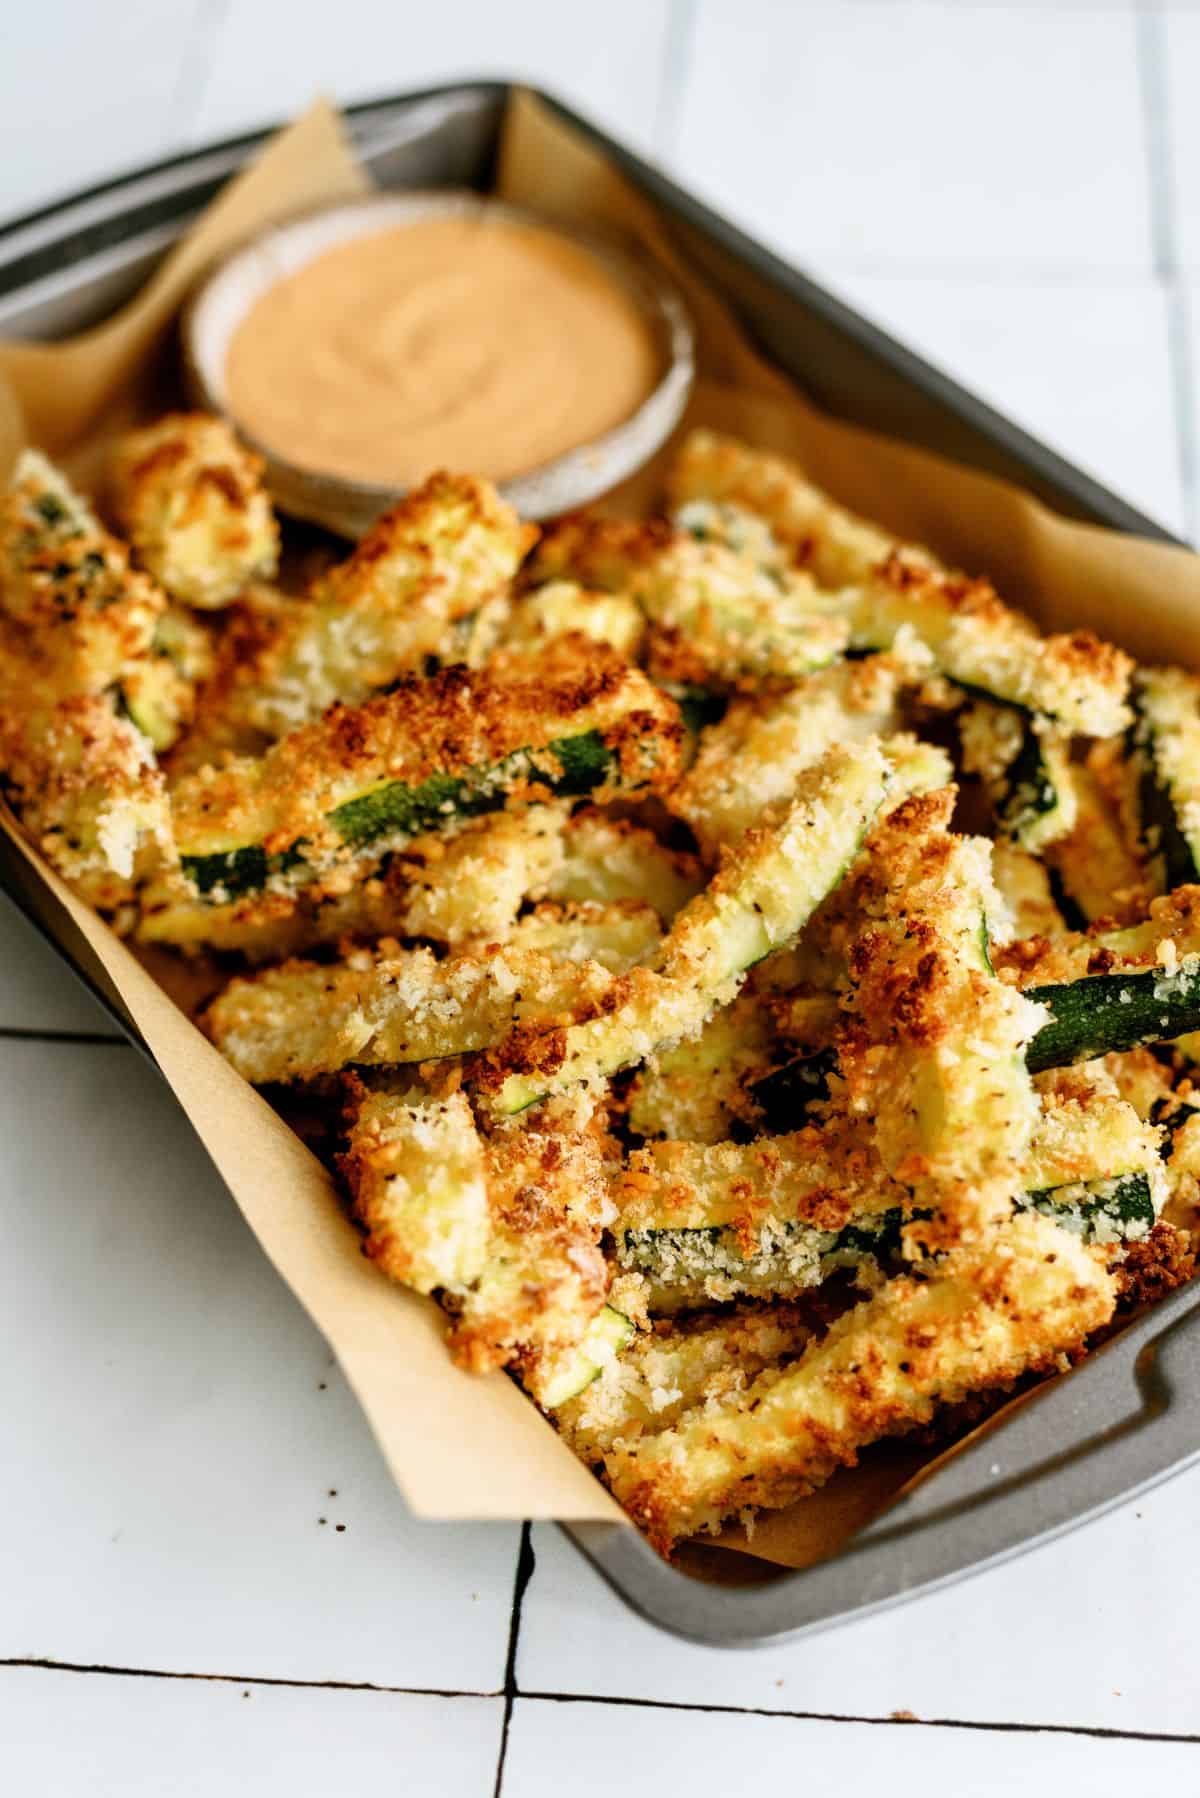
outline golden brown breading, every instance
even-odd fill
[[[428,948],[406,949],[385,938],[372,949],[356,949],[329,965],[293,960],[232,981],[204,1014],[202,1025],[233,1066],[255,1084],[314,1078],[348,1066],[414,1063],[478,1051],[498,1041],[523,1022],[546,1028],[571,1015],[577,1003],[597,1002],[614,981],[598,964],[564,961],[540,951],[519,951],[496,947],[437,960]]]
[[[156,629],[167,605],[164,595],[146,575],[130,568],[127,549],[101,527],[90,508],[43,455],[27,450],[19,460],[12,482],[0,501],[0,606],[15,629],[18,649],[27,662],[38,702],[51,704],[60,699],[98,695],[118,685],[129,666],[152,653]]]
[[[1194,1237],[1186,1230],[1180,1229],[1161,1219],[1146,1238],[1132,1243],[1116,1258],[1113,1269],[1119,1299],[1123,1306],[1136,1307],[1155,1303],[1192,1278],[1195,1272],[1197,1253]]]
[[[1097,742],[1091,746],[1085,762],[1072,764],[1070,774],[1076,797],[1076,821],[1071,833],[1046,847],[1046,860],[1058,873],[1065,891],[1089,923],[1106,920],[1128,925],[1144,915],[1155,888],[1138,846],[1129,767],[1119,742]]]
[[[699,500],[735,505],[763,519],[794,565],[810,569],[824,587],[836,588],[856,583],[901,546],[898,538],[858,517],[807,480],[796,463],[749,447],[735,439],[710,430],[693,430],[686,436],[667,474],[668,503],[674,508]],[[906,553],[933,568],[940,566],[929,551],[906,545]]]
[[[352,867],[361,860],[328,817],[339,805],[395,782],[414,789],[435,777],[491,767],[526,750],[529,757],[497,784],[507,806],[544,800],[561,768],[548,744],[590,732],[600,733],[614,764],[598,791],[663,790],[676,778],[682,732],[675,706],[640,674],[602,646],[566,637],[551,644],[537,664],[498,658],[486,672],[453,667],[425,680],[412,679],[354,709],[334,705],[324,717],[281,740],[259,760],[244,758],[183,777],[173,789],[174,826],[182,855],[205,856],[252,844],[279,858],[303,841],[305,869],[289,885],[310,885],[315,871]],[[414,834],[392,829],[365,842],[366,860],[376,862],[387,849],[405,846]],[[454,823],[454,805],[447,801],[448,823]]]
[[[908,545],[858,518],[807,482],[798,467],[709,432],[695,432],[685,441],[668,482],[674,504],[698,498],[735,503],[766,518],[776,539],[790,548],[796,567],[812,572],[822,587],[842,591],[856,647],[887,648],[900,633],[913,632],[933,654],[942,673],[1003,699],[1052,716],[1068,728],[1103,738],[1116,734],[1129,720],[1125,703],[1132,660],[1085,631],[1041,638],[1028,621],[1002,603],[989,582],[946,571],[923,547]]]
[[[253,580],[273,578],[279,559],[279,530],[262,481],[263,459],[239,443],[226,421],[205,413],[174,413],[119,439],[110,465],[115,513],[138,559],[172,597],[199,609],[227,606]]]
[[[101,911],[110,912],[132,899],[140,882],[170,863],[174,854],[165,789],[147,741],[131,724],[117,716],[106,698],[78,696],[47,708],[18,707],[0,696],[0,781],[25,829],[72,889]],[[11,677],[14,665],[8,661],[4,672]]]
[[[860,923],[848,946],[849,1012],[839,1043],[839,1065],[850,1104],[873,1128],[884,1164],[893,1176],[912,1186],[922,1206],[934,1208],[939,1226],[972,1230],[1008,1218],[1020,1188],[1020,1166],[1037,1115],[1037,1100],[1025,1071],[1022,1050],[1040,1025],[1044,1013],[993,977],[986,961],[986,919],[995,902],[987,843],[948,832],[954,789],[906,800],[876,828],[850,886]]]
[[[781,1506],[821,1485],[840,1465],[853,1464],[862,1448],[881,1437],[927,1424],[938,1405],[952,1405],[971,1393],[1009,1385],[1026,1373],[1057,1368],[1113,1315],[1116,1284],[1096,1254],[1043,1218],[1024,1214],[982,1249],[956,1252],[928,1281],[901,1276],[840,1319],[787,1369],[763,1372],[726,1406],[709,1403],[686,1412],[672,1428],[628,1445],[618,1442],[604,1457],[606,1477],[617,1497],[662,1553],[696,1531],[713,1531],[749,1506]]]
[[[606,1176],[602,1146],[594,1135],[547,1135],[518,1130],[492,1138],[484,1146],[491,1227],[486,1262],[479,1278],[464,1299],[448,1341],[458,1364],[477,1373],[526,1356],[557,1354],[577,1345],[603,1305],[609,1284],[609,1271],[599,1243],[601,1223],[607,1213]]]
[[[722,543],[701,541],[661,520],[634,523],[578,513],[548,530],[529,566],[529,579],[546,581],[572,577],[587,584],[627,595],[641,605],[651,623],[648,656],[649,671],[663,683],[753,689],[765,682],[786,683],[832,660],[847,643],[847,623],[832,613],[809,576],[767,573]]]
[[[208,736],[237,744],[255,736],[271,741],[318,717],[331,703],[358,704],[374,691],[423,668],[430,657],[450,663],[491,653],[494,629],[474,642],[479,616],[500,602],[536,530],[523,524],[486,481],[443,473],[434,475],[379,519],[348,559],[321,576],[303,604],[281,609],[265,631],[241,644],[238,661],[224,670],[221,687],[202,702]]]
[[[236,951],[254,963],[299,955],[320,946],[406,935],[459,947],[474,939],[490,942],[509,941],[523,900],[542,894],[561,868],[564,856],[564,806],[553,804],[471,819],[455,834],[422,836],[346,892],[329,895],[259,891],[219,906],[200,901],[177,871],[142,892],[137,936],[142,942],[170,944],[186,953]]]
[[[1074,981],[1086,976],[1160,967],[1165,977],[1173,973],[1182,957],[1200,953],[1200,886],[1182,886],[1151,901],[1145,921],[1115,931],[1105,919],[1081,933],[1064,933],[1052,939],[1037,937],[1011,943],[997,952],[996,968],[1008,982],[1023,988]]]

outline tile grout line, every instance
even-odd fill
[[[371,1681],[320,1679],[252,1674],[242,1675],[71,1662],[41,1657],[0,1657],[0,1670],[32,1670],[101,1675],[116,1678],[192,1681],[202,1683],[312,1690],[359,1691],[395,1695],[432,1696],[450,1699],[463,1697],[498,1698],[503,1694],[496,1690],[389,1685]]]
[[[504,1705],[492,1798],[501,1798],[511,1722],[517,1693],[516,1670],[520,1625],[524,1596],[536,1565],[532,1543],[531,1522],[523,1521],[513,1585],[513,1598],[503,1687]]]
[[[1139,0],[1134,17],[1138,77],[1146,141],[1146,169],[1154,273],[1164,297],[1177,453],[1187,535],[1194,541],[1198,534],[1197,451],[1192,374],[1192,352],[1190,324],[1178,257],[1169,96],[1166,74],[1165,23],[1160,11]]]
[[[656,155],[669,158],[674,149],[681,107],[689,75],[695,30],[696,0],[670,0],[661,69],[659,100],[654,127],[653,138]]]
[[[524,1593],[534,1569],[534,1555],[526,1533],[522,1540],[514,1586],[514,1606],[504,1690],[391,1685],[377,1682],[261,1675],[237,1675],[72,1662],[40,1657],[0,1657],[0,1670],[29,1670],[101,1675],[116,1678],[164,1680],[291,1689],[349,1691],[416,1697],[506,1699],[503,1750],[514,1698],[541,1703],[590,1704],[691,1713],[757,1717],[877,1727],[941,1728],[1003,1733],[1038,1733],[1080,1736],[1103,1740],[1127,1740],[1200,1745],[1200,1734],[1180,1732],[1125,1729],[1097,1725],[992,1721],[957,1718],[893,1716],[779,1709],[748,1705],[720,1704],[517,1688],[515,1677],[517,1637]],[[494,1792],[500,1793],[501,1763]]]
[[[1200,1746],[1200,1734],[1164,1731],[1138,1731],[1098,1725],[975,1720],[971,1719],[801,1711],[752,1706],[727,1705],[583,1693],[563,1693],[530,1689],[519,1691],[522,1701],[561,1704],[595,1704],[696,1714],[747,1716],[887,1728],[947,1729],[1014,1734],[1035,1733],[1085,1737],[1089,1739],[1145,1741]]]

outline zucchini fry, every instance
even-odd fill
[[[708,1404],[729,1406],[761,1372],[795,1359],[813,1334],[794,1307],[781,1304],[770,1309],[748,1309],[723,1315],[656,1324],[652,1331],[635,1336],[602,1370],[598,1378],[558,1411],[555,1421],[579,1456],[597,1465],[618,1441],[629,1442],[671,1428],[685,1413]]]
[[[174,414],[122,437],[113,452],[111,475],[114,512],[140,563],[174,599],[201,609],[221,608],[237,597],[251,581],[274,577],[279,560],[279,529],[261,479],[263,460],[238,442],[226,421],[204,413]]]
[[[1163,891],[1200,880],[1200,678],[1176,668],[1143,668],[1135,676],[1133,695],[1134,723],[1128,741],[1142,848],[1148,858],[1156,885]]]
[[[386,854],[433,830],[453,828],[473,816],[566,795],[644,793],[669,787],[677,772],[681,731],[675,707],[638,672],[593,644],[584,652],[577,638],[553,644],[536,666],[498,661],[485,673],[452,668],[426,680],[411,680],[355,709],[333,707],[323,718],[283,739],[258,760],[245,758],[184,777],[173,790],[173,813],[183,872],[198,895],[218,904],[259,889],[297,893],[313,887],[341,891]]]
[[[355,1213],[366,1230],[364,1250],[389,1277],[426,1295],[438,1287],[459,1294],[480,1278],[486,1264],[490,1226],[484,1150],[465,1096],[459,1091],[442,1100],[419,1092],[371,1091],[355,1076],[349,1076],[346,1112],[347,1149],[339,1164],[353,1197]]]
[[[532,1371],[534,1391],[552,1389],[604,1310],[610,1274],[599,1244],[600,1224],[607,1211],[607,1175],[600,1142],[594,1135],[545,1135],[523,1132],[502,1134],[484,1142],[490,1225],[486,1258],[480,1276],[464,1296],[448,1343],[457,1362],[475,1373],[514,1362]]]
[[[13,703],[0,703],[0,782],[22,825],[74,892],[107,914],[131,901],[140,882],[171,862],[173,847],[165,787],[146,738],[128,722],[116,716],[106,698],[78,696],[53,707],[28,709]]]
[[[534,1022],[547,1029],[570,1014],[581,997],[596,1003],[612,988],[613,976],[597,964],[564,961],[540,951],[517,951],[498,946],[477,953],[463,952],[438,961],[427,948],[405,949],[386,938],[373,949],[355,950],[331,965],[293,960],[232,981],[203,1014],[202,1026],[236,1070],[255,1085],[311,1078],[353,1066],[415,1064],[480,1051],[498,1042],[520,1024]]]
[[[1076,821],[1070,833],[1046,845],[1045,860],[1055,872],[1067,900],[1088,924],[1108,920],[1119,924],[1134,922],[1143,915],[1156,887],[1138,849],[1134,829],[1127,829],[1124,815],[1128,809],[1129,773],[1119,743],[1094,743],[1084,763],[1071,763],[1068,776],[1074,789]]]
[[[420,937],[451,946],[510,940],[522,902],[545,891],[562,865],[564,823],[561,806],[551,804],[471,819],[453,836],[430,835],[416,838],[404,852],[390,856],[379,872],[356,883],[346,893],[321,896],[258,892],[218,906],[197,898],[176,871],[151,884],[142,894],[137,934],[140,941],[168,945],[190,954],[203,951],[238,952],[253,963],[296,956],[321,946],[391,937]]]
[[[1087,932],[1011,944],[999,953],[998,964],[1006,978],[1051,1015],[1027,1049],[1027,1064],[1035,1071],[1174,1039],[1200,1027],[1200,886],[1181,887],[1152,901],[1146,921],[1114,931],[1098,925]]]
[[[92,510],[53,465],[37,452],[25,451],[0,505],[0,603],[8,628],[8,655],[22,662],[22,690],[13,694],[13,703],[51,708],[61,700],[106,695],[160,751],[171,744],[191,715],[194,698],[193,658],[184,654],[185,637],[193,653],[195,645],[185,625],[169,612],[164,594],[145,574],[130,567],[126,547],[102,528]]]
[[[875,743],[855,747],[836,747],[799,780],[794,802],[772,829],[749,833],[706,890],[678,913],[653,968],[632,969],[604,1000],[602,1015],[584,1015],[564,1031],[524,1030],[479,1064],[474,1074],[485,1102],[496,1115],[512,1115],[549,1093],[641,1061],[656,1050],[696,1034],[712,1011],[734,997],[748,967],[795,936],[824,896],[840,881],[886,794],[889,776],[887,760]]]
[[[319,579],[305,603],[281,615],[272,634],[248,659],[209,722],[243,741],[253,732],[269,742],[320,716],[334,702],[353,706],[404,675],[423,670],[430,659],[458,662],[471,650],[479,618],[501,600],[536,530],[523,524],[486,481],[439,473],[408,495],[374,525],[349,558]],[[494,635],[489,628],[481,638],[482,654],[490,653]]]
[[[776,539],[790,547],[796,566],[810,571],[822,587],[840,592],[855,649],[888,649],[902,632],[912,634],[929,650],[942,674],[995,699],[1046,715],[1068,729],[1099,737],[1113,736],[1129,722],[1125,700],[1132,660],[1087,632],[1041,637],[1024,618],[1003,604],[988,583],[946,571],[925,548],[906,544],[856,517],[809,483],[795,466],[711,433],[695,432],[686,440],[667,481],[672,504],[702,499],[736,504],[763,517]]]
[[[711,506],[731,507],[760,520],[792,565],[809,568],[823,587],[834,589],[856,584],[902,545],[895,537],[851,513],[806,479],[796,463],[747,447],[735,439],[707,430],[694,430],[684,440],[667,475],[668,502],[675,509],[704,502]],[[905,545],[907,553],[933,567],[940,566],[930,552]]]
[[[1009,1216],[1019,1187],[1020,1166],[1037,1116],[1037,1101],[1022,1056],[1045,1014],[994,976],[988,956],[988,917],[997,904],[987,842],[953,835],[947,828],[955,797],[952,788],[906,800],[874,832],[850,896],[857,903],[861,924],[848,945],[848,1018],[839,1043],[839,1068],[850,1104],[862,1119],[870,1119],[882,1160],[890,1175],[912,1187],[919,1207],[936,1211],[948,1227],[983,1228]]]
[[[833,660],[846,645],[847,626],[831,614],[816,587],[805,575],[774,577],[718,542],[701,542],[659,520],[637,523],[580,515],[562,521],[544,536],[530,564],[529,577],[534,583],[568,578],[634,598],[651,622],[648,669],[659,681],[704,687],[753,689],[764,681],[790,681]]]
[[[736,699],[721,720],[702,731],[696,758],[669,799],[671,810],[688,823],[705,854],[715,861],[722,847],[734,845],[751,826],[762,823],[772,807],[792,796],[797,776],[833,744],[861,741],[898,728],[897,703],[900,689],[913,673],[900,657],[875,656],[857,663],[842,663],[806,677],[783,695]]]
[[[1039,852],[1055,840],[1069,835],[1076,823],[1076,788],[1071,778],[1069,737],[1045,719],[1022,709],[977,699],[959,715],[964,770],[982,777],[1002,835],[1029,852]]]
[[[605,1169],[596,1138],[527,1135],[482,1141],[463,1093],[439,1101],[417,1091],[370,1090],[351,1076],[347,1108],[348,1148],[340,1163],[366,1234],[364,1250],[389,1277],[424,1294],[439,1290],[455,1303],[456,1317],[448,1339],[459,1363],[476,1373],[517,1361],[542,1403],[561,1402],[587,1384],[633,1331],[626,1317],[605,1307],[609,1273],[598,1245],[599,1219],[604,1213]]]
[[[880,1279],[880,1265],[900,1255],[902,1222],[910,1212],[910,1190],[889,1179],[858,1125],[836,1114],[826,1125],[745,1144],[658,1142],[632,1155],[617,1189],[618,1219],[612,1227],[619,1263],[648,1277],[650,1310],[705,1305],[738,1296],[793,1296],[842,1268],[852,1268],[864,1284]],[[1120,1098],[1100,1096],[1049,1103],[1039,1118],[1025,1163],[1017,1208],[1037,1210],[1088,1242],[1124,1243],[1147,1236],[1168,1197],[1158,1130]]]
[[[952,1253],[930,1280],[899,1277],[845,1315],[785,1369],[768,1369],[723,1405],[711,1401],[685,1412],[674,1426],[628,1445],[619,1440],[603,1457],[613,1493],[665,1554],[685,1535],[716,1529],[749,1506],[779,1507],[811,1491],[875,1440],[926,1424],[937,1406],[953,1404],[972,1394],[1009,1386],[1026,1373],[1056,1369],[1110,1319],[1116,1302],[1115,1282],[1094,1251],[1031,1212],[979,1249]]]

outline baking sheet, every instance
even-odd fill
[[[473,1380],[453,1370],[440,1344],[440,1322],[432,1306],[387,1284],[363,1259],[321,1166],[172,1006],[126,949],[43,869],[43,913],[53,934],[76,928],[86,939],[180,1099],[267,1252],[326,1335],[361,1400],[402,1492],[418,1515],[618,1520],[617,1507],[504,1376]],[[610,229],[669,265],[689,299],[699,331],[701,377],[689,420],[733,431],[760,445],[793,454],[842,499],[973,570],[984,570],[1050,628],[1088,624],[1145,655],[1199,661],[1200,565],[1190,553],[1063,521],[1006,484],[824,418],[755,353],[726,307],[673,249],[666,225],[593,145],[531,96],[518,94],[512,102],[499,163],[498,192],[577,222]],[[97,446],[118,423],[161,405],[173,317],[192,279],[211,258],[257,227],[312,205],[354,196],[367,186],[330,108],[319,105],[273,143],[254,168],[234,181],[128,310],[68,345],[0,346],[0,466],[12,457],[22,433],[16,398],[29,436],[86,471]],[[842,1477],[825,1494],[763,1524],[753,1551],[794,1567],[827,1552],[909,1477],[909,1465],[881,1477],[873,1461],[862,1474]],[[622,508],[645,501],[654,470],[613,497]]]

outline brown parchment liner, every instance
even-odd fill
[[[82,955],[140,1032],[269,1258],[325,1335],[362,1406],[408,1507],[421,1517],[627,1521],[615,1503],[505,1375],[461,1375],[447,1359],[435,1306],[390,1284],[366,1261],[324,1169],[264,1101],[231,1069],[118,939],[82,905],[4,819],[4,859],[48,934],[78,960]],[[684,427],[702,422],[796,458],[840,499],[904,536],[927,542],[953,564],[984,574],[1049,630],[1088,626],[1145,658],[1200,664],[1200,557],[1064,520],[1007,483],[824,417],[755,353],[722,301],[678,255],[652,204],[633,191],[598,150],[523,93],[511,103],[498,166],[497,192],[565,220],[617,233],[667,265],[686,295],[697,328],[700,376]],[[33,441],[85,475],[112,431],[171,402],[174,322],[183,298],[203,268],[250,233],[295,212],[358,196],[369,188],[332,108],[321,101],[273,141],[249,169],[230,183],[133,302],[107,322],[65,343],[0,345],[0,475],[24,441]],[[813,1497],[762,1519],[751,1542],[731,1530],[720,1576],[734,1579],[747,1554],[786,1566],[805,1566],[830,1553],[936,1459],[928,1447],[887,1445]],[[612,497],[620,508],[651,504],[660,471],[652,466]],[[688,1568],[705,1571],[706,1561],[687,1552]]]

